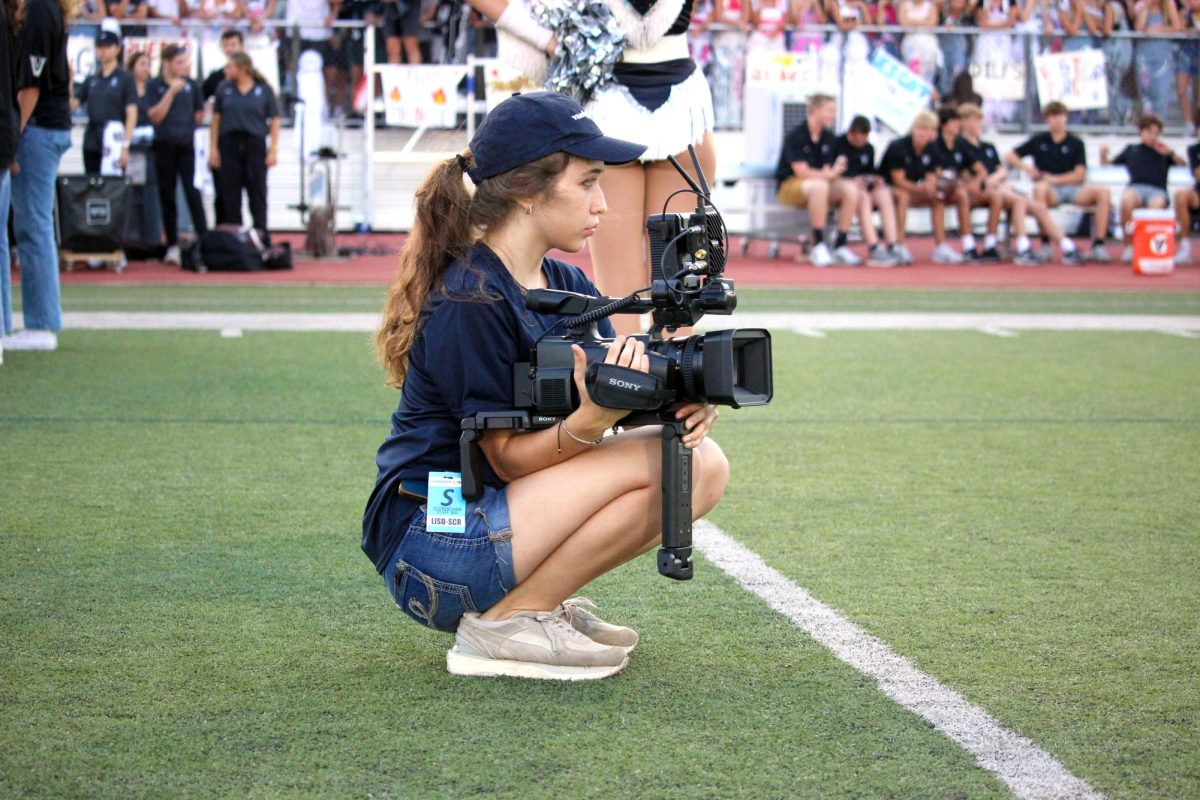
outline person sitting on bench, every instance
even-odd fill
[[[1018,147],[1005,155],[1004,160],[1009,167],[1022,170],[1034,181],[1033,199],[1052,209],[1062,203],[1070,203],[1095,212],[1092,246],[1088,254],[1088,259],[1095,262],[1109,262],[1111,258],[1105,246],[1112,197],[1106,187],[1085,183],[1087,175],[1086,153],[1082,140],[1067,131],[1068,108],[1060,102],[1054,100],[1045,106],[1042,113],[1050,130],[1033,136]],[[1043,243],[1049,244],[1048,232],[1042,231]],[[1033,165],[1022,160],[1026,157],[1032,157]]]
[[[814,246],[808,256],[815,267],[827,267],[837,263],[851,265],[859,264],[860,260],[847,245],[847,237],[859,200],[858,186],[843,177],[847,167],[846,159],[834,156],[836,141],[831,129],[836,117],[836,101],[828,95],[816,94],[809,98],[807,121],[788,133],[784,140],[776,174],[779,183],[778,200],[783,204],[808,209],[813,231]],[[823,239],[829,205],[832,201],[838,208],[837,233],[832,251]]]
[[[1170,167],[1175,164],[1184,165],[1184,160],[1170,149],[1160,138],[1163,125],[1162,119],[1155,114],[1143,114],[1138,121],[1140,144],[1126,146],[1114,159],[1109,159],[1109,149],[1106,144],[1100,148],[1101,163],[1107,165],[1111,163],[1125,166],[1130,182],[1120,196],[1120,222],[1122,231],[1129,231],[1134,208],[1166,209],[1170,203],[1167,184]],[[1121,258],[1127,263],[1132,261],[1132,245],[1126,245]]]
[[[1177,191],[1174,197],[1179,233],[1179,243],[1177,248],[1176,263],[1182,265],[1190,262],[1191,258],[1190,236],[1192,223],[1191,211],[1200,210],[1200,141],[1187,148],[1187,159],[1189,171],[1195,181],[1195,186]],[[1200,140],[1200,109],[1195,112],[1194,122],[1197,139]]]

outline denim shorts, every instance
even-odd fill
[[[414,620],[437,631],[455,632],[462,614],[472,611],[485,612],[516,585],[511,546],[512,533],[509,518],[506,488],[487,487],[479,502],[468,503],[466,532],[462,533],[428,532],[425,527],[427,509],[423,504],[413,518],[395,554],[393,562],[384,572],[383,578],[397,605]]]
[[[1200,70],[1200,42],[1194,41],[1181,41],[1176,44],[1175,57],[1176,75],[1188,75],[1194,79]]]
[[[1165,190],[1157,186],[1145,184],[1131,184],[1126,186],[1124,191],[1128,192],[1131,191],[1137,194],[1139,201],[1142,205],[1148,205],[1150,201],[1157,198],[1169,204],[1169,195]]]

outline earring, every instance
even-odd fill
[[[531,215],[532,213],[532,205],[530,205],[525,207],[525,211],[526,215]]]

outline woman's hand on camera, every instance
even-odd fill
[[[701,403],[691,403],[681,407],[675,411],[675,419],[684,421],[684,425],[687,432],[682,439],[682,444],[689,449],[694,449],[709,435],[720,413],[715,405]]]
[[[628,410],[607,408],[594,403],[586,389],[585,375],[587,364],[585,353],[579,345],[572,345],[574,360],[574,377],[580,399],[580,406],[572,415],[572,431],[575,426],[574,422],[578,420],[581,426],[586,425],[588,432],[598,435],[628,414]],[[613,364],[643,372],[649,372],[649,358],[645,350],[644,342],[633,337],[617,336],[609,348],[603,363]]]

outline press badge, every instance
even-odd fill
[[[466,503],[462,496],[461,488],[462,482],[461,474],[456,472],[430,472],[428,476],[428,484],[426,530],[430,532],[455,533],[464,533],[466,528]]]

